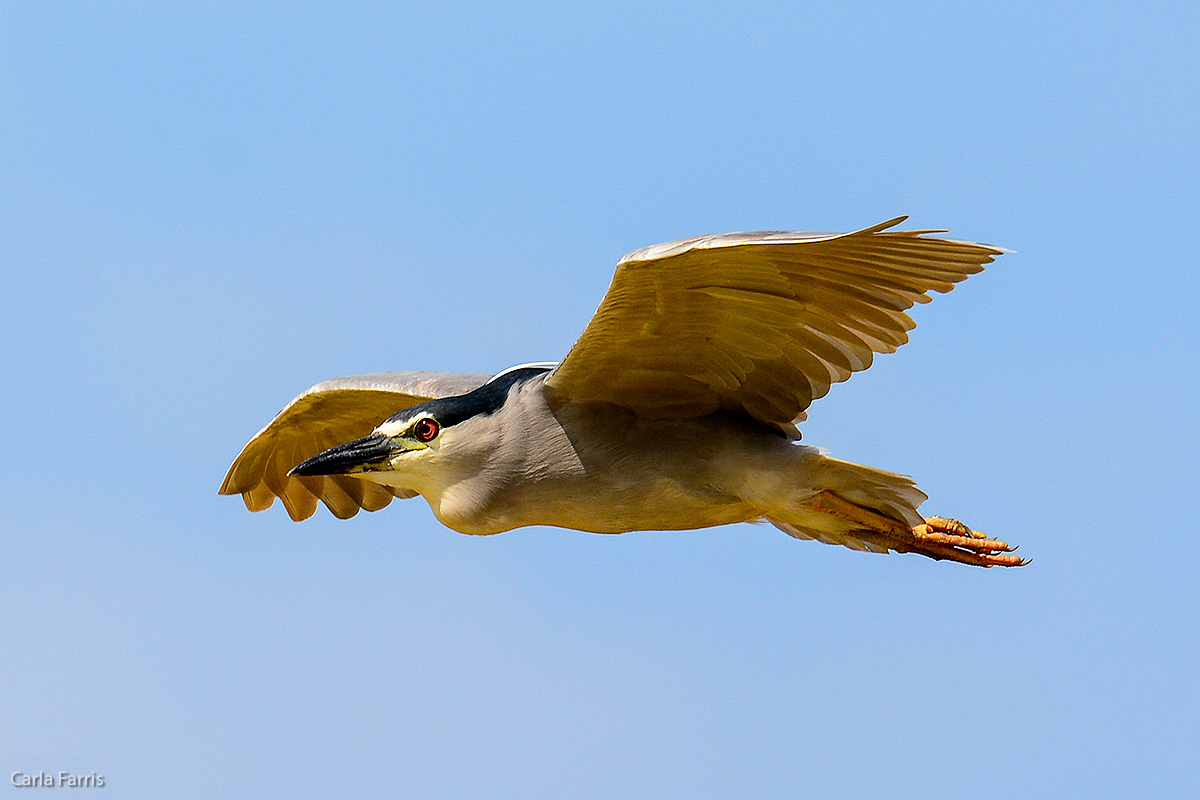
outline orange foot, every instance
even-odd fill
[[[963,563],[987,567],[996,566],[1022,566],[1030,562],[1012,553],[1017,548],[973,530],[957,520],[938,517],[927,518],[924,523],[910,529],[906,524],[846,500],[833,492],[825,489],[805,504],[811,508],[850,521],[861,527],[857,534],[863,539],[895,551],[918,553],[934,559],[954,560]]]
[[[1017,548],[1002,541],[992,539],[982,533],[971,529],[957,520],[938,517],[928,517],[924,523],[913,528],[912,535],[919,548],[912,550],[934,558],[944,558],[987,567],[994,566],[1022,566],[1030,562],[1011,553]]]

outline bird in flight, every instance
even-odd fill
[[[221,494],[241,494],[250,511],[264,511],[279,497],[293,520],[308,519],[322,501],[339,519],[383,508],[394,498],[424,497],[441,523],[466,534],[492,534],[527,525],[549,525],[600,533],[690,529],[765,520],[792,536],[874,552],[909,552],[986,567],[1023,565],[1011,546],[948,518],[922,516],[917,509],[927,497],[909,477],[833,458],[800,442],[798,427],[811,403],[838,383],[904,343],[915,324],[905,311],[978,272],[1004,250],[932,236],[944,230],[897,231],[901,217],[851,233],[754,232],[713,235],[650,246],[622,257],[607,294],[582,334],[560,363],[520,365],[493,376],[431,372],[393,372],[332,379],[316,384],[291,401],[237,456],[220,487]]]

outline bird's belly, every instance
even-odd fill
[[[672,530],[695,529],[752,520],[758,517],[756,510],[736,497],[683,485],[669,479],[657,479],[636,484],[617,484],[605,480],[558,482],[548,486],[534,483],[497,493],[482,503],[460,502],[453,491],[444,494],[433,508],[440,521],[463,533],[490,534],[530,525],[546,525],[599,533],[620,533],[638,530]]]
[[[611,534],[636,530],[694,529],[757,519],[762,513],[741,490],[746,465],[802,453],[774,434],[736,418],[719,415],[697,419],[645,420],[616,408],[569,404],[552,413],[548,410],[537,416],[552,419],[555,424],[522,428],[523,435],[504,438],[486,462],[462,470],[445,482],[420,489],[438,518],[449,527],[462,532],[488,534],[528,525],[546,525]]]

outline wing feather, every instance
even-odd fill
[[[787,432],[812,401],[828,393],[830,386],[871,365],[875,353],[893,352],[904,343],[915,324],[906,312],[916,303],[929,302],[931,292],[946,292],[1004,251],[996,247],[930,236],[938,230],[889,231],[904,216],[849,234],[766,232],[714,235],[650,246],[622,258],[608,292],[578,341],[547,380],[548,391],[565,399],[610,403],[656,417],[700,416],[718,409],[746,414]]]
[[[428,372],[401,372],[353,376],[320,382],[293,399],[273,420],[248,442],[231,466],[219,490],[221,494],[241,494],[249,511],[260,511],[270,507],[276,498],[281,499],[290,517],[298,522],[313,515],[320,500],[339,518],[349,518],[364,508],[371,512],[385,507],[395,496],[412,497],[413,493],[346,476],[291,476],[287,474],[297,463],[325,449],[369,434],[378,424],[399,410],[427,400],[464,394],[486,382],[490,376]]]

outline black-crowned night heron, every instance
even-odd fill
[[[797,442],[806,407],[840,381],[906,342],[914,323],[904,311],[983,269],[1001,249],[929,236],[943,231],[890,231],[902,217],[849,234],[762,232],[707,236],[648,247],[624,256],[594,317],[561,363],[518,366],[494,376],[426,372],[385,373],[327,380],[300,394],[248,443],[231,467],[219,491],[242,494],[250,511],[264,510],[279,496],[294,521],[311,517],[320,499],[339,518],[384,508],[393,498],[423,495],[441,523],[466,534],[491,534],[526,525],[549,525],[602,533],[693,528],[767,520],[790,535],[875,552],[900,551],[983,566],[1023,564],[1010,547],[946,518],[923,518],[916,509],[927,497],[905,476],[841,461]]]

